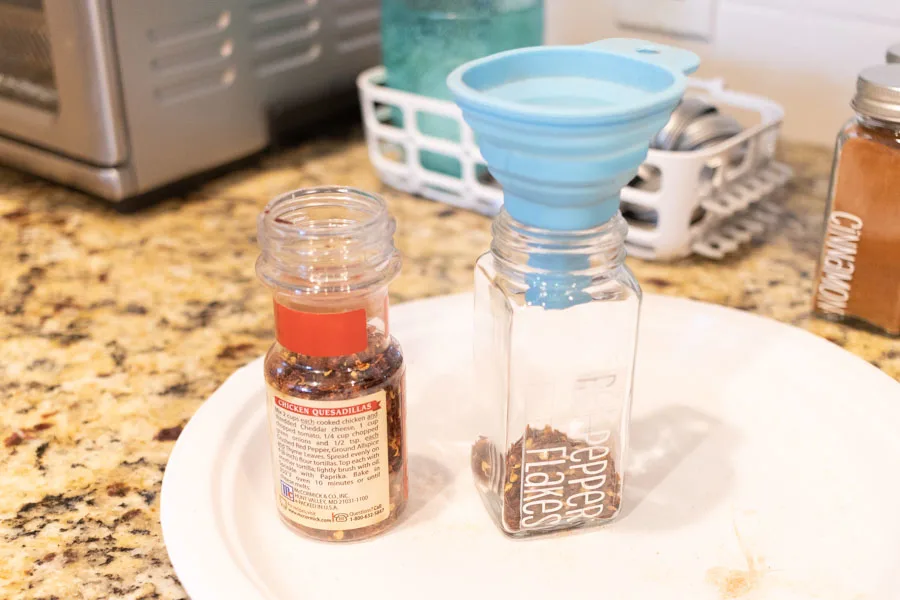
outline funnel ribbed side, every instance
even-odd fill
[[[504,189],[505,209],[514,219],[530,226],[556,230],[590,229],[608,221],[618,210],[620,191],[633,178],[648,152],[650,141],[665,125],[685,90],[684,72],[695,70],[699,59],[690,52],[638,40],[612,39],[581,47],[543,47],[509,51],[467,63],[451,73],[447,82],[471,129],[491,172]]]
[[[617,212],[621,189],[632,179],[647,156],[649,141],[666,123],[677,102],[663,106],[656,112],[635,121],[589,126],[544,126],[524,123],[470,110],[463,110],[464,118],[476,134],[479,147],[493,175],[503,187],[505,208],[513,218],[528,225],[561,230],[586,229],[605,223]]]

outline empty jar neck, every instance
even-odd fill
[[[350,299],[383,295],[385,286],[400,272],[400,258],[393,242],[395,222],[388,212],[385,202],[378,196],[350,188],[323,187],[299,190],[279,196],[270,202],[258,219],[258,241],[261,251],[256,267],[259,278],[274,291],[277,301],[293,298],[296,303],[322,304],[332,302],[343,303]]]
[[[624,243],[628,226],[619,212],[607,222],[597,227],[582,230],[560,231],[531,227],[514,219],[503,209],[495,219],[492,227],[493,237],[491,250],[498,272],[511,276],[526,276],[534,274],[570,274],[597,277],[616,269],[624,263],[625,255]]]

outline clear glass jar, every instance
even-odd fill
[[[516,537],[608,523],[619,514],[630,413],[632,382],[641,294],[638,283],[624,263],[626,224],[620,214],[601,226],[589,230],[555,231],[524,226],[504,211],[494,220],[492,250],[477,261],[475,279],[475,359],[483,413],[478,421],[482,430],[472,449],[472,468],[478,490],[503,533]]]
[[[273,291],[276,338],[264,361],[276,501],[279,516],[292,530],[320,540],[341,541],[359,540],[380,533],[394,523],[406,505],[408,493],[405,435],[405,366],[400,346],[388,330],[388,285],[400,270],[400,257],[392,242],[395,224],[382,198],[358,190],[332,187],[299,190],[281,196],[270,202],[258,219],[258,237],[261,253],[256,265],[259,278]]]
[[[852,103],[857,113],[839,133],[825,219],[825,233],[814,284],[813,307],[816,314],[827,319],[874,330],[894,336],[900,335],[900,207],[897,196],[900,185],[900,63],[869,68],[860,73],[857,95]]]
[[[451,71],[465,62],[510,49],[541,45],[543,41],[544,21],[543,0],[383,0],[381,18],[383,59],[387,72],[387,85],[392,88],[444,100],[452,99],[445,81]],[[460,142],[460,128],[455,120],[421,111],[417,116],[417,126],[424,135]],[[461,177],[460,162],[447,156],[423,150],[420,159],[426,168],[456,177]],[[403,126],[402,113],[395,109],[391,112],[393,122]]]

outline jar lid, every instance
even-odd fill
[[[900,44],[896,44],[890,48],[887,53],[887,63],[900,63]]]
[[[857,92],[852,102],[852,108],[864,116],[895,122],[900,122],[900,64],[889,64],[867,68],[860,73],[857,84]]]

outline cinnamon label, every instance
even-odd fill
[[[821,314],[864,321],[890,334],[900,334],[900,147],[894,139],[870,139],[864,136],[875,135],[859,125],[841,148],[835,178],[831,208],[826,220],[826,233],[814,288],[814,309]]]
[[[856,259],[864,222],[857,216],[843,211],[835,211],[830,215],[828,220],[821,264],[820,282],[817,288],[817,308],[822,312],[844,316],[849,302],[853,277],[856,270]]]

